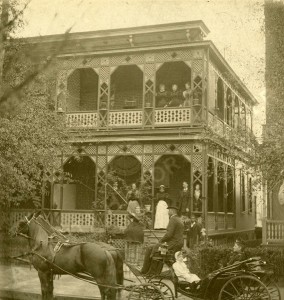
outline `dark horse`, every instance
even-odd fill
[[[84,243],[70,244],[64,236],[50,225],[46,219],[39,213],[32,215],[20,222],[17,228],[17,233],[27,235],[29,241],[29,245],[31,249],[31,262],[37,271],[41,283],[42,299],[47,300],[53,299],[53,275],[60,274],[60,275],[71,274],[81,277],[85,274],[85,278],[89,275],[95,280],[99,287],[102,299],[116,299],[116,292],[119,291],[119,297],[121,289],[113,288],[123,284],[123,259],[116,249],[106,244],[103,246],[96,243],[92,243],[88,242]]]

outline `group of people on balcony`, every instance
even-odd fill
[[[175,82],[171,87],[171,91],[166,90],[166,86],[163,82],[159,86],[158,91],[156,94],[156,107],[163,108],[165,108],[170,107],[168,108],[177,107],[189,107],[193,105],[193,98],[200,98],[197,94],[197,90],[195,90],[191,89],[191,85],[190,82],[186,82],[188,83],[185,83],[185,89],[182,91]]]

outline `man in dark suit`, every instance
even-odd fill
[[[159,252],[159,249],[162,244],[167,243],[168,247],[168,250],[173,251],[174,253],[181,250],[183,246],[183,237],[184,227],[183,223],[180,218],[177,214],[177,210],[178,208],[174,206],[170,206],[168,207],[169,213],[169,223],[167,227],[167,230],[165,234],[161,239],[158,244],[151,246],[146,249],[145,257],[144,258],[144,263],[141,272],[142,274],[146,274],[149,270],[152,262],[152,258],[154,254]]]
[[[197,221],[197,217],[201,217],[197,215],[191,215],[190,223],[188,227],[189,227],[187,233],[187,243],[190,248],[193,248],[197,243],[198,245],[201,235],[202,223],[201,223]]]
[[[180,193],[178,211],[179,215],[183,217],[181,218],[188,218],[190,212],[191,200],[191,196],[189,187],[187,182],[183,182],[183,189]]]

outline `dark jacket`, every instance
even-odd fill
[[[179,205],[178,206],[179,210],[178,211],[180,215],[188,215],[190,214],[190,204],[191,194],[189,189],[186,191],[182,190],[180,193],[179,201]],[[189,212],[186,212],[186,208],[188,208],[189,210]]]
[[[143,243],[144,241],[144,225],[141,223],[135,220],[132,222],[130,222],[130,223],[125,230],[125,240],[132,242],[138,242]]]
[[[191,226],[189,223],[189,228],[187,236],[189,241],[189,246],[192,247],[198,243],[200,239],[201,235],[201,233],[202,225],[196,222]]]
[[[231,256],[230,255],[230,260],[228,261],[227,266],[232,265],[238,262],[240,262],[246,259],[245,254],[242,252],[233,252]]]
[[[165,192],[158,192],[156,195],[156,203],[154,204],[158,205],[157,204],[160,200],[164,200],[168,205],[170,204],[169,201],[169,194]]]
[[[162,238],[160,241],[162,243],[167,242],[168,246],[168,250],[172,250],[176,251],[180,250],[183,246],[183,237],[184,227],[183,223],[180,218],[176,215],[170,217],[169,224],[168,224],[166,233]]]

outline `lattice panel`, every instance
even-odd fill
[[[97,150],[96,145],[87,145],[85,148],[86,153],[88,153],[90,155],[95,155],[97,154]]]
[[[68,69],[87,68],[94,68],[99,67],[100,63],[100,59],[95,57],[87,57],[85,58],[78,58],[62,59],[58,59],[58,63],[60,68]]]
[[[199,59],[201,60],[194,60],[192,65],[193,67],[193,72],[200,75],[201,74],[203,73],[203,60]]]
[[[112,144],[108,146],[108,152],[110,155],[113,154],[117,154],[121,152],[121,148],[117,145],[116,144]]]
[[[166,145],[161,144],[157,144],[155,145],[154,146],[154,153],[158,153],[162,154],[168,151],[166,150],[168,149]]]
[[[159,53],[155,53],[155,62],[164,62],[173,60],[172,56],[170,55],[173,53],[169,52],[157,52]]]
[[[152,170],[153,168],[153,156],[151,155],[144,155],[143,160],[143,168],[146,170]]]
[[[143,64],[145,60],[144,55],[131,55],[125,54],[127,55],[117,56],[112,56],[110,59],[110,65],[117,65],[134,64]]]
[[[196,171],[201,171],[202,169],[202,165],[203,161],[201,153],[200,155],[195,154],[194,156],[193,154],[192,160],[193,170]]]
[[[97,159],[97,164],[98,168],[104,169],[106,167],[107,159],[106,161],[106,156],[98,156]]]
[[[109,81],[110,72],[110,68],[108,67],[101,67],[100,74],[100,82],[103,83],[105,82],[106,83],[110,82]]]
[[[153,79],[153,77],[155,74],[155,65],[153,64],[145,64],[144,70],[144,74],[145,78],[150,79],[154,80]]]
[[[179,56],[181,60],[191,60],[193,57],[192,51],[190,50],[185,50],[183,51],[177,51],[178,55]]]
[[[112,245],[117,249],[123,250],[124,252],[125,246],[126,241],[123,239],[113,239],[112,241]]]
[[[179,147],[180,151],[184,154],[190,154],[192,150],[192,145],[190,144],[183,144],[179,145]]]
[[[130,152],[134,154],[141,154],[143,151],[143,145],[130,145],[129,148]]]

